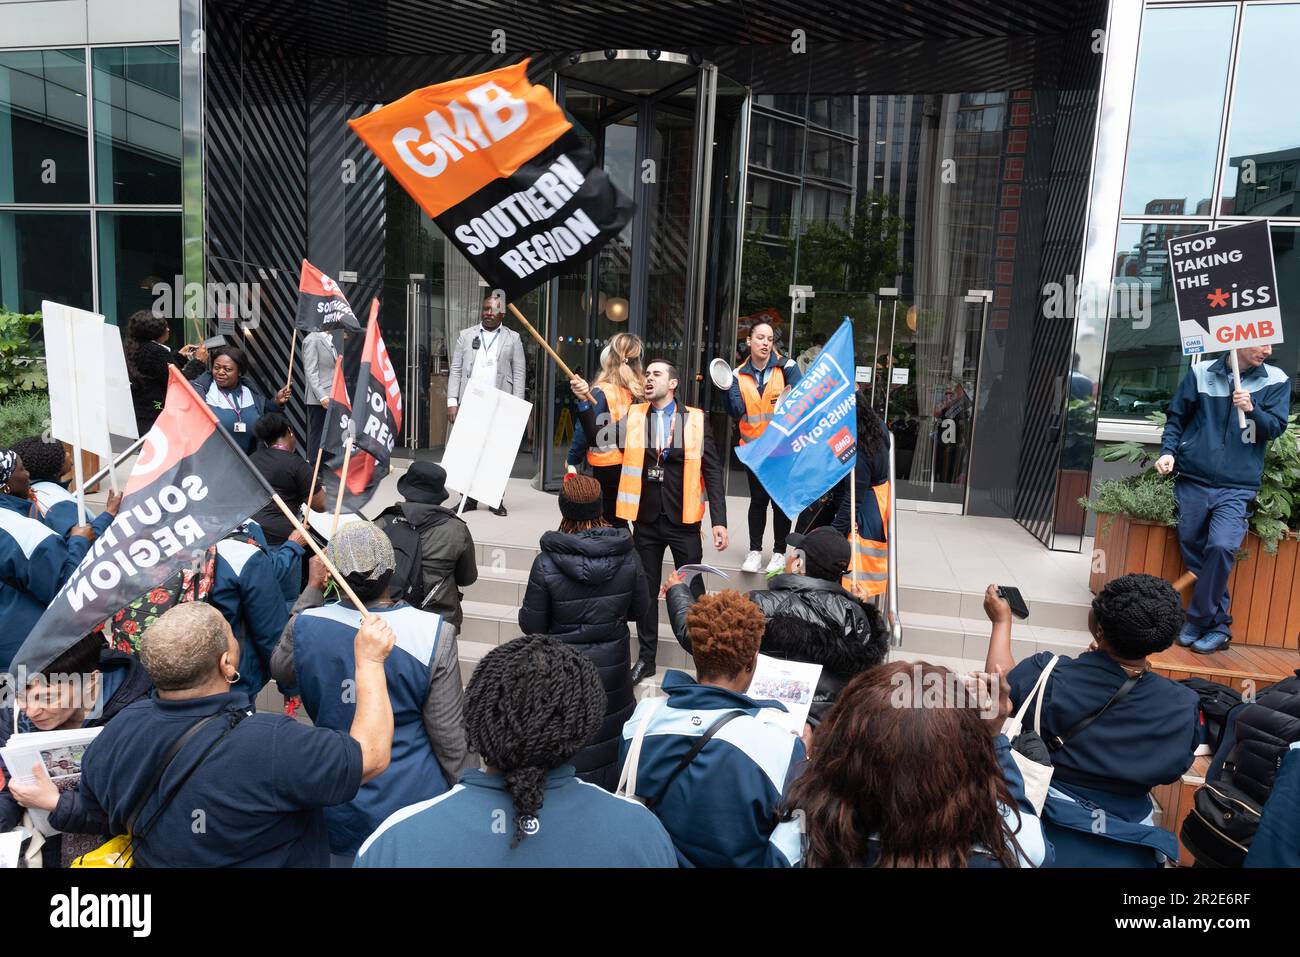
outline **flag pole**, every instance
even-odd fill
[[[292,379],[298,329],[295,326],[291,342],[291,350],[288,362],[286,380],[285,387],[292,386]]]
[[[851,552],[850,575],[851,585],[850,590],[856,597],[861,597],[858,593],[858,570],[857,551],[858,530],[856,504],[856,463],[850,472],[850,509],[851,525],[850,540]]]
[[[315,493],[323,452],[323,446],[318,446],[311,482],[309,488],[309,496],[306,505],[308,511],[310,511],[310,501]],[[322,439],[323,437],[323,429],[322,431]]]
[[[353,446],[352,438],[349,434],[345,444],[344,457],[339,479],[339,486],[331,528],[330,537],[333,538],[339,524],[344,494]]]
[[[121,453],[111,460],[110,465],[105,466],[84,481],[86,487],[92,486],[102,479],[113,468],[118,466],[142,447],[148,436],[137,439]]]
[[[566,375],[569,380],[577,377],[555,351],[524,316],[513,302],[507,306],[515,317],[519,320],[535,339],[540,344]]]
[[[308,546],[323,563],[340,589],[364,616],[371,614],[317,543],[310,531],[306,529],[278,494],[273,495],[272,500],[291,523],[296,531],[306,540]]]

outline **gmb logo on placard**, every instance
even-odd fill
[[[417,173],[428,178],[436,177],[447,169],[450,162],[460,161],[465,154],[488,148],[516,131],[526,122],[528,115],[527,105],[496,83],[490,81],[467,91],[466,96],[473,109],[453,99],[446,109],[451,115],[451,124],[438,108],[430,110],[424,117],[427,133],[414,127],[405,127],[395,133],[392,139],[393,147],[404,162]]]

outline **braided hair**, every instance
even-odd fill
[[[1179,596],[1168,581],[1149,574],[1133,573],[1114,579],[1092,600],[1092,609],[1103,640],[1119,656],[1132,659],[1142,658],[1169,648],[1177,637],[1185,616]]]
[[[502,772],[515,812],[515,831],[510,847],[516,846],[526,833],[525,826],[542,808],[546,772],[568,762],[599,729],[605,715],[606,697],[596,666],[579,652],[549,635],[526,635],[491,650],[477,665],[465,691],[464,713],[468,747],[482,756],[485,765]]]
[[[57,483],[64,473],[65,451],[62,442],[52,439],[48,440],[40,436],[31,436],[20,440],[13,445],[13,449],[21,458],[28,472],[32,482],[44,481]]]

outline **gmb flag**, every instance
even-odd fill
[[[345,296],[335,281],[304,259],[302,263],[295,323],[298,330],[308,332],[319,330],[328,331],[341,327],[355,332],[360,330],[360,325]]]
[[[165,406],[148,435],[127,483],[117,517],[93,545],[28,636],[13,660],[12,671],[25,668],[28,675],[44,668],[121,608],[190,565],[273,497],[272,490],[175,366],[170,367]]]
[[[336,363],[330,401],[322,437],[326,467],[322,476],[328,496],[337,496],[340,480],[344,483],[344,504],[351,511],[357,511],[367,503],[390,467],[391,454],[401,429],[402,405],[398,380],[379,330],[378,301],[373,299],[354,397],[348,398],[341,358]],[[354,445],[345,478],[342,473],[346,441],[350,436]]]
[[[491,285],[513,300],[555,275],[570,273],[624,228],[634,212],[634,204],[613,186],[548,90],[527,80],[527,60],[512,66],[419,89],[363,117],[349,121],[349,125]]]
[[[755,473],[766,490],[786,515],[795,516],[849,474],[856,459],[856,401],[852,323],[846,319],[797,383],[780,400],[762,436],[737,448],[738,459]]]

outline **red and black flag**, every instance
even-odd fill
[[[395,102],[348,123],[407,191],[455,243],[488,283],[513,300],[555,275],[570,273],[622,230],[634,213],[634,204],[615,187],[546,88],[527,80],[527,62],[419,89]]]
[[[41,670],[127,604],[203,558],[206,551],[268,502],[274,493],[177,368],[171,366],[165,406],[147,436],[124,490],[124,497],[115,520],[94,543],[70,578],[34,627],[14,658],[12,671],[25,668],[28,675]]]
[[[335,281],[304,259],[301,271],[295,325],[302,332],[329,331],[340,327],[356,332],[360,330],[359,322],[343,293]]]
[[[321,477],[327,489],[327,500],[332,502],[337,495],[348,438],[352,438],[353,448],[349,461],[343,500],[346,510],[357,512],[367,503],[390,468],[391,454],[400,432],[402,417],[401,395],[395,370],[388,355],[378,324],[378,300],[373,300],[369,318],[354,398],[348,397],[341,359],[336,364],[330,402],[321,441],[325,465]]]

